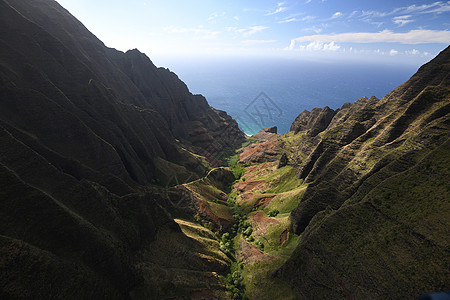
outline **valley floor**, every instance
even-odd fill
[[[204,178],[178,186],[189,194],[187,206],[192,207],[196,215],[182,214],[174,218],[189,242],[183,241],[181,237],[162,234],[159,241],[150,248],[155,249],[164,249],[164,255],[153,249],[151,261],[155,261],[155,256],[167,257],[167,253],[173,252],[173,256],[181,251],[185,257],[181,259],[194,261],[200,259],[211,268],[197,275],[177,270],[178,287],[183,294],[188,290],[192,299],[221,299],[225,298],[238,299],[296,299],[296,295],[287,283],[271,276],[290,256],[297,244],[298,238],[293,232],[289,214],[299,203],[307,185],[295,176],[294,169],[290,166],[278,167],[278,162],[271,162],[244,164],[238,164],[237,154],[229,160],[230,168],[220,168],[212,173],[228,172],[232,171],[238,179],[234,181],[231,187],[219,184],[209,175]],[[196,245],[196,254],[186,249],[187,244]],[[157,285],[162,286],[167,285],[167,278]],[[159,281],[161,277],[152,276],[152,280]],[[164,244],[174,245],[170,248],[160,246]],[[163,268],[167,268],[172,263],[167,263]],[[172,262],[182,266],[183,262]]]

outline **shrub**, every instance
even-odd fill
[[[249,236],[252,234],[253,230],[251,226],[249,226],[243,233],[243,235],[248,237]]]
[[[279,210],[278,209],[274,209],[270,211],[269,211],[268,215],[270,216],[268,217],[274,217],[278,215],[279,214]]]
[[[255,242],[257,243],[256,244],[257,248],[259,248],[261,250],[265,249],[264,248],[264,243],[259,240]]]

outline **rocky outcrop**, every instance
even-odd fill
[[[280,141],[276,138],[280,135],[277,132],[277,127],[269,127],[261,130],[255,135],[253,136],[257,141],[244,148],[239,155],[239,163],[247,164],[252,163],[259,163],[267,161],[274,161],[280,158],[279,157]]]
[[[297,174],[308,186],[299,205],[290,215],[295,233],[300,234],[299,243],[292,256],[274,275],[290,283],[297,291],[301,298],[339,298],[344,293],[353,299],[372,298],[415,298],[427,292],[445,290],[449,283],[448,237],[442,230],[450,225],[447,216],[450,209],[448,204],[449,192],[439,188],[443,182],[440,178],[448,178],[450,90],[450,48],[446,48],[433,60],[424,66],[408,81],[380,100],[374,98],[362,98],[352,104],[347,103],[337,110],[331,120],[324,118],[320,124],[328,124],[325,128],[318,126],[316,131],[312,130],[312,113],[304,112],[296,120],[291,128],[295,134],[292,139],[298,150],[283,149],[297,169]],[[319,132],[315,137],[311,132]]]
[[[289,161],[288,157],[286,153],[283,153],[281,156],[277,167],[278,169],[283,167],[287,165],[288,165]]]
[[[308,135],[312,137],[316,136],[318,134],[327,128],[336,112],[327,106],[322,109],[315,108],[310,112],[306,110],[299,115],[292,124],[290,130],[296,133],[306,130]]]

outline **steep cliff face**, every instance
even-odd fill
[[[169,135],[168,140],[173,141],[174,136],[189,145],[198,146],[216,154],[221,151],[228,150],[244,140],[244,134],[239,130],[236,122],[225,113],[212,109],[202,96],[191,94],[186,86],[175,74],[164,68],[157,68],[148,57],[137,50],[132,50],[125,53],[106,47],[80,23],[54,1],[26,1],[16,0],[7,2],[3,5],[10,6],[5,11],[4,43],[8,45],[8,50],[14,50],[19,64],[10,67],[15,71],[24,61],[42,74],[57,88],[72,102],[81,95],[80,91],[88,88],[92,83],[96,84],[94,91],[87,90],[88,95],[74,103],[77,107],[84,105],[83,109],[92,115],[94,110],[103,117],[114,118],[104,106],[103,101],[87,101],[86,97],[96,97],[101,93],[108,105],[127,104],[135,105],[141,110],[155,111],[159,113],[152,116],[161,134],[154,133],[159,141],[151,141],[153,148],[160,148],[167,153],[155,153],[160,156],[176,163],[178,155],[160,140]],[[25,22],[24,20],[30,21],[20,32],[14,22]],[[19,21],[11,10],[15,10],[24,19]],[[32,32],[39,32],[39,36],[27,36]],[[28,47],[24,39],[28,40],[32,47]],[[109,142],[106,137],[98,135]],[[123,131],[124,126],[118,126]],[[141,130],[135,130],[134,135]],[[38,28],[31,29],[34,25]]]
[[[316,108],[310,112],[306,110],[297,117],[291,126],[290,131],[297,133],[301,131],[307,130],[308,135],[313,137],[327,128],[332,119],[336,113],[336,112],[328,107],[322,109]]]
[[[322,113],[303,112],[290,128],[295,132],[296,143],[293,149],[287,149],[288,159],[295,167],[297,175],[308,185],[301,202],[291,213],[294,232],[301,235],[297,247],[292,256],[275,274],[292,284],[302,298],[321,297],[330,298],[351,297],[356,299],[378,297],[398,298],[407,297],[417,297],[422,293],[438,290],[445,290],[450,284],[448,250],[449,240],[445,230],[449,228],[450,206],[448,202],[450,195],[444,178],[448,178],[450,118],[450,49],[448,48],[433,60],[424,66],[408,81],[380,100],[374,98],[363,98],[352,104],[344,104],[329,121],[327,116],[319,127],[314,125]],[[316,137],[310,132],[320,132]]]
[[[204,159],[192,152],[214,156],[223,151],[228,151],[244,140],[244,134],[239,130],[235,121],[225,113],[211,108],[201,95],[192,95],[176,75],[165,69],[155,67],[145,55],[135,50],[124,53],[108,48],[56,2],[48,0],[0,0],[0,241],[1,297],[24,297],[89,298],[127,298],[132,290],[141,285],[145,276],[136,266],[135,255],[155,240],[159,230],[165,230],[168,234],[182,235],[178,226],[159,204],[164,202],[160,188],[181,181],[197,178],[209,169]],[[210,270],[199,261],[195,270],[201,271]],[[150,292],[149,296],[158,297]]]

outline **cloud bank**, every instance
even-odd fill
[[[433,43],[448,44],[450,41],[450,31],[422,30],[414,30],[404,33],[396,33],[389,30],[382,30],[384,31],[374,33],[366,32],[331,34],[315,35],[298,37],[291,40],[291,44],[297,42],[330,42],[353,43],[390,43],[413,44],[420,44]]]

